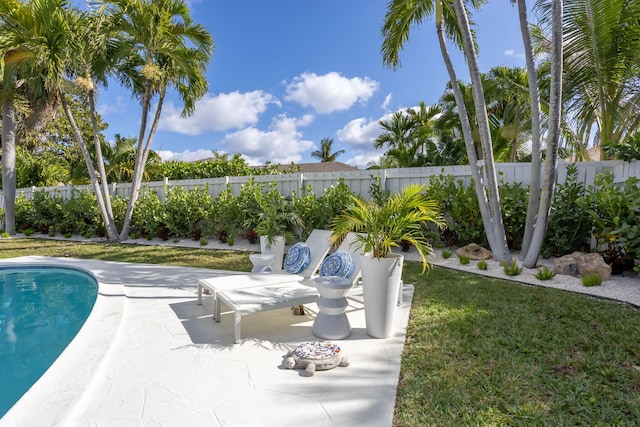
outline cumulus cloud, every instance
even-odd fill
[[[382,153],[378,151],[373,151],[357,155],[343,162],[352,166],[357,167],[360,169],[365,169],[373,164],[379,164]]]
[[[318,113],[323,114],[350,109],[356,102],[367,102],[378,88],[379,83],[367,77],[363,78],[356,77],[349,79],[336,72],[331,72],[324,75],[318,75],[314,73],[305,73],[295,78],[286,88],[285,100],[295,102],[303,106],[312,108]]]
[[[290,118],[285,113],[274,118],[269,130],[264,131],[251,126],[226,135],[221,144],[230,152],[240,152],[249,164],[256,165],[263,164],[267,159],[273,163],[288,164],[292,162],[301,162],[302,154],[315,148],[313,141],[303,139],[303,135],[298,128],[309,125],[314,119],[313,115],[305,115],[299,118]]]
[[[381,134],[382,130],[378,122],[381,120],[389,120],[392,114],[388,113],[375,120],[370,118],[358,118],[350,121],[341,129],[337,131],[337,135],[340,140],[350,145],[357,146],[372,146],[376,138]]]
[[[191,162],[193,161],[200,160],[213,157],[213,152],[210,150],[203,149],[199,149],[194,151],[188,150],[181,152],[175,152],[167,150],[161,150],[157,151],[157,152],[163,161],[167,161],[171,160]]]
[[[162,119],[159,124],[159,129],[171,131],[187,135],[199,135],[207,131],[223,131],[240,128],[257,123],[261,114],[265,112],[269,104],[281,105],[277,98],[270,94],[259,90],[243,93],[237,91],[215,95],[209,94],[196,103],[195,113],[190,117],[180,118],[181,109],[170,103],[165,104],[162,115]]]

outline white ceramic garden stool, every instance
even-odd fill
[[[274,254],[266,254],[254,253],[250,255],[250,260],[253,265],[251,272],[263,272],[272,271],[271,265],[274,259]]]
[[[313,324],[312,332],[317,337],[324,339],[334,340],[348,338],[351,334],[351,327],[349,321],[345,312],[348,306],[348,302],[346,296],[352,286],[352,280],[347,278],[336,276],[322,276],[314,279],[314,284],[317,288],[320,295],[317,302],[319,312]]]

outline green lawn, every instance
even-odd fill
[[[628,305],[550,289],[534,287],[438,268],[422,276],[420,264],[405,263],[404,282],[415,284],[415,292],[404,352],[395,415],[395,426],[502,425],[583,425],[640,425],[640,311]],[[28,255],[46,255],[241,270],[250,270],[250,264],[244,252],[101,244],[82,244],[66,241],[24,239],[0,241],[0,258]]]

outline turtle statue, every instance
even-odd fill
[[[340,347],[330,342],[321,340],[319,341],[312,341],[298,345],[295,349],[288,352],[284,362],[284,367],[288,369],[305,369],[305,376],[313,376],[316,370],[326,370],[331,369],[337,366],[345,367],[349,365],[349,359],[341,352]]]

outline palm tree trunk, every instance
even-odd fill
[[[2,184],[5,215],[5,231],[11,235],[15,235],[16,231],[15,224],[15,208],[16,186],[16,164],[15,139],[16,135],[15,130],[15,111],[12,96],[7,96],[3,104],[2,127]]]
[[[485,173],[487,178],[488,199],[492,220],[492,224],[486,224],[492,226],[495,239],[494,244],[491,249],[496,260],[507,262],[512,261],[505,234],[498,189],[498,183],[492,150],[492,144],[481,79],[476,54],[465,7],[462,0],[454,0],[453,2],[458,22],[462,36],[466,61],[468,65],[472,85],[472,89],[482,147]]]
[[[544,240],[554,191],[557,168],[557,155],[560,133],[562,97],[563,46],[562,19],[562,0],[552,0],[552,40],[550,101],[549,110],[549,121],[548,140],[543,182],[537,219],[530,246],[525,257],[523,264],[526,268],[535,268]]]
[[[533,233],[539,206],[541,171],[541,122],[540,101],[538,87],[538,78],[534,60],[528,21],[527,12],[526,0],[517,0],[518,7],[519,19],[526,60],[529,90],[531,106],[532,134],[532,156],[530,173],[529,196],[526,220],[521,251],[522,257],[527,253]]]
[[[60,92],[60,99],[64,110],[75,137],[77,143],[80,148],[84,158],[90,178],[92,187],[97,199],[98,206],[106,228],[109,240],[114,241],[118,241],[118,236],[113,216],[108,214],[106,208],[103,195],[96,175],[94,166],[81,133],[76,123],[64,93]]]
[[[99,137],[99,133],[95,111],[95,99],[93,90],[90,90],[88,94],[91,119],[94,138],[94,143],[99,176],[102,185],[102,189],[106,212],[109,217],[113,219],[113,214],[110,197],[107,175],[105,171],[104,158],[103,160],[102,149]]]
[[[135,204],[137,200],[144,170],[144,154],[145,148],[144,144],[149,111],[150,106],[152,83],[148,78],[145,83],[145,92],[142,99],[142,113],[140,129],[138,140],[137,154],[130,189],[130,193],[127,208],[125,215],[123,227],[120,233],[120,240],[126,240],[128,236]]]
[[[488,242],[492,250],[496,245],[496,241],[494,229],[491,225],[493,221],[486,196],[483,177],[478,167],[478,162],[477,153],[473,139],[469,116],[466,109],[455,71],[447,47],[442,24],[442,1],[438,0],[436,6],[436,28],[441,51],[446,68],[448,72],[457,106],[460,119],[463,136],[471,170],[476,195]]]

